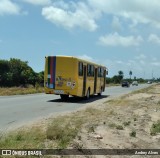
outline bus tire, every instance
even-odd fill
[[[61,96],[60,94],[61,100],[66,101],[68,100],[69,96],[70,95],[65,95],[61,94]]]
[[[102,86],[101,89],[99,93],[98,92],[98,96],[101,96],[102,94]]]
[[[88,100],[90,97],[90,89],[88,88],[86,96],[86,100]]]

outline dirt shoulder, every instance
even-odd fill
[[[89,112],[90,114],[86,116],[84,112],[84,117],[89,116],[86,122],[78,136],[79,139],[75,139],[73,145],[76,144],[75,146],[81,146],[82,148],[93,149],[105,149],[103,148],[112,149],[158,149],[160,146],[160,130],[160,122],[159,124],[160,116],[160,85],[155,85],[155,86],[126,95],[117,99],[111,100],[99,105],[94,105],[95,110]],[[157,125],[157,134],[154,130],[156,128],[155,125]]]
[[[134,92],[116,99],[112,99],[107,101],[102,100],[98,102],[90,104],[86,109],[82,109],[77,111],[70,114],[59,116],[55,118],[51,118],[44,120],[40,123],[37,123],[28,128],[24,127],[24,128],[17,131],[13,132],[8,135],[0,137],[0,148],[14,148],[18,149],[23,148],[37,148],[41,149],[56,148],[93,149],[156,149],[160,147],[160,85],[155,85],[148,88]],[[93,157],[128,157],[126,156],[90,156]],[[136,156],[139,157],[144,157],[142,156]]]

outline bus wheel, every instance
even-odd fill
[[[87,101],[90,97],[90,90],[88,88],[86,97]]]
[[[101,89],[99,93],[98,92],[98,96],[101,96],[102,94],[102,86]]]
[[[65,95],[61,94],[61,96],[60,94],[61,100],[66,101],[68,100],[69,96],[70,95]]]

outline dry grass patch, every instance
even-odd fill
[[[11,87],[13,88],[0,88],[0,96],[4,96],[15,95],[20,95],[29,94],[40,93],[44,92],[44,88],[42,87],[35,88],[31,87],[27,88],[15,87]]]
[[[28,129],[23,129],[18,131],[10,132],[9,134],[3,135],[0,139],[0,149],[31,149],[35,149],[35,148],[39,149],[44,148],[44,141],[46,138],[44,131],[40,130],[41,129],[34,127],[36,128]]]
[[[160,94],[159,90],[160,88],[160,84],[155,84],[157,85],[152,85],[146,88],[132,92],[131,94],[141,93],[154,94],[158,94],[156,93]],[[158,88],[158,93],[157,91]]]
[[[130,102],[130,100],[128,99],[123,99],[121,96],[120,98],[107,101],[104,103],[111,104],[114,106],[119,105],[120,106],[124,106],[129,104]]]
[[[60,117],[53,120],[48,126],[46,133],[47,139],[51,141],[55,141],[57,145],[58,148],[62,149],[67,147],[71,140],[72,140],[76,137],[78,133],[81,128],[82,124],[84,123],[82,119],[80,117],[76,117],[72,115],[70,118],[70,116],[66,117]]]

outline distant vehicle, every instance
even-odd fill
[[[132,86],[138,86],[138,82],[137,81],[133,81],[132,84]]]
[[[45,64],[44,81],[45,93],[48,94],[53,94],[60,95],[61,99],[63,100],[67,100],[69,96],[69,95],[74,96],[82,97],[86,97],[86,99],[89,99],[90,95],[92,95],[96,94],[101,95],[102,91],[103,93],[105,89],[106,78],[106,74],[108,74],[108,71],[106,67],[95,63],[80,59],[75,57],[65,56],[49,56],[45,57]]]
[[[149,81],[146,83],[151,84],[152,84],[152,81]]]
[[[130,85],[128,81],[123,81],[122,83],[122,87],[130,87]]]

